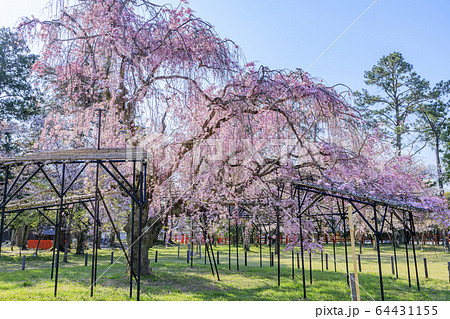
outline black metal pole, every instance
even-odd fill
[[[56,239],[58,234],[58,227],[59,215],[57,211],[56,215],[55,226],[55,233],[53,241],[52,261],[51,278],[52,279],[53,279],[55,262],[56,251],[57,247],[56,248],[57,243]]]
[[[302,232],[302,228],[301,215],[299,215],[299,219],[300,237],[301,250],[302,268],[302,275],[303,287],[303,291],[304,299],[306,299],[306,289],[305,276],[304,257],[303,238]]]
[[[229,229],[228,227],[229,236],[228,245],[229,250],[228,259],[229,263],[228,264],[229,270],[231,270],[231,217],[230,215],[228,219],[229,223]],[[231,208],[229,205],[229,213],[231,212]],[[205,241],[206,243],[206,238]]]
[[[405,234],[405,249],[407,265],[407,269],[408,279],[409,287],[411,287],[411,283],[410,270],[409,261],[408,246],[409,236],[409,232],[407,232],[406,228],[404,228]]]
[[[448,270],[449,276],[449,284],[450,282],[450,261],[448,262],[447,263]]]
[[[333,232],[333,236],[334,234],[333,241],[333,254],[334,264],[334,268],[335,272],[337,271],[336,258],[336,249],[335,245],[336,239],[336,234],[334,230]]]
[[[295,265],[294,258],[294,250],[292,250],[292,279],[294,279],[294,263]]]
[[[279,211],[280,210],[276,209],[276,213],[277,231],[277,242],[276,240],[277,248],[277,270],[278,286],[280,286],[280,245],[280,220]]]
[[[309,254],[310,274],[310,283],[312,286],[312,255],[310,250]]]
[[[96,202],[94,210],[94,220],[93,241],[93,247],[91,271],[91,297],[93,297],[94,285],[95,287],[96,281],[96,275],[97,269],[96,270],[97,261],[97,257],[96,259],[97,254],[98,244],[98,234],[99,220],[97,212],[98,203],[98,199],[96,198],[95,203]],[[96,190],[96,197],[98,192]],[[98,182],[98,179],[95,180]],[[97,182],[96,185],[98,185]]]
[[[347,285],[348,287],[350,283],[349,278],[348,260],[347,240],[346,233],[346,228],[345,215],[343,215],[342,218],[344,234],[344,238],[345,256],[346,266],[346,270],[347,276],[346,274],[347,281]]]
[[[323,255],[323,251],[321,251],[321,270],[324,271],[324,264]]]
[[[99,186],[98,188],[100,164],[98,159],[96,162],[96,167],[95,190],[95,200],[94,223],[93,246],[92,262],[91,275],[91,292],[90,296],[93,297],[94,286],[96,282],[97,262],[97,251],[99,239],[98,238],[99,218],[98,213],[99,215],[99,207],[98,194]],[[101,119],[102,111],[99,109],[98,129],[97,144],[97,150],[100,150],[101,140]]]
[[[143,207],[145,199],[145,174],[142,172],[146,172],[146,162],[142,162],[141,165],[139,195],[140,202],[139,205],[139,210],[138,233],[138,267],[138,271],[137,294],[137,301],[141,300],[140,299],[140,289],[141,269],[142,247],[142,215]]]
[[[96,220],[98,221],[96,231],[96,246],[95,255],[94,274],[94,286],[96,286],[97,280],[98,259],[98,250],[100,246],[101,239],[100,232],[100,226],[99,207],[99,202],[97,205],[98,208],[96,208]]]
[[[3,206],[2,209],[2,213],[0,227],[0,258],[1,256],[1,250],[3,239],[4,224],[5,212],[5,206]],[[5,178],[3,196],[3,202],[2,204],[6,203],[7,193],[7,189],[9,174],[9,167],[7,166],[5,170]]]
[[[270,261],[269,263],[269,267],[272,267],[273,265],[272,249],[272,239],[269,235],[269,257]]]
[[[204,223],[203,234],[205,245],[205,262],[206,260],[206,255],[208,255],[208,258],[213,277],[215,274],[211,258],[210,253],[210,251],[208,247],[208,244],[211,245],[208,234],[207,233],[207,221],[206,214],[203,214]],[[191,252],[188,252],[188,256],[190,253]],[[209,244],[208,242],[209,240]]]
[[[191,250],[190,254],[191,254],[190,258],[191,260],[190,259],[191,262],[190,266],[192,269],[193,265],[193,261],[194,257],[193,259],[194,254],[193,251],[194,253],[193,238],[193,227],[192,216],[191,218]]]
[[[61,238],[61,224],[62,220],[63,202],[64,194],[65,172],[65,163],[63,163],[62,170],[61,192],[59,215],[58,230],[58,236],[56,241],[57,243],[57,252],[56,259],[55,278],[54,295],[56,298],[57,292],[58,277],[59,271],[59,258],[60,254]]]
[[[259,243],[260,259],[260,267],[262,267],[262,237],[261,230],[261,226],[260,224],[259,231]]]
[[[424,258],[423,257],[424,265],[425,278],[428,278],[428,273],[427,260],[428,259]]]
[[[414,244],[415,236],[415,230],[413,220],[413,216],[411,210],[409,213],[410,228],[412,232],[412,241],[413,253],[415,268],[416,278],[417,286],[417,290],[420,291],[420,287],[418,270],[416,254],[415,249],[415,242]]]
[[[236,234],[235,238],[236,242],[236,256],[237,258],[236,263],[237,267],[237,271],[239,271],[239,249],[238,244],[239,246],[239,241],[238,224],[238,219],[236,219],[235,230]]]
[[[212,273],[213,277],[215,274],[213,266],[211,259],[210,252],[208,246],[208,244],[207,239],[208,241],[206,234],[206,230],[204,233],[205,240],[205,244],[206,252],[208,256],[209,263],[211,268]],[[211,244],[210,242],[209,245]],[[205,255],[206,257],[206,254]]]
[[[134,246],[133,248],[134,240],[135,235],[134,237],[135,229],[134,231],[135,215],[135,202],[132,198],[131,201],[131,239],[129,244],[130,256],[130,271],[129,294],[130,298],[132,298],[133,288],[133,278],[132,274],[134,270],[133,268],[134,266]],[[135,197],[136,195],[136,162],[134,159],[133,163],[133,167],[132,188],[132,192]]]
[[[380,242],[381,238],[380,234],[378,230],[377,216],[376,205],[373,206],[374,212],[375,234],[376,240],[377,254],[378,260],[379,274],[380,286],[381,300],[384,301],[384,292],[382,274],[381,264],[380,247]]]
[[[396,278],[398,278],[398,270],[397,261],[396,246],[395,231],[393,225],[393,211],[391,208],[391,224],[392,240],[393,246],[394,258],[395,268]]]
[[[218,281],[220,281],[220,277],[219,275],[217,266],[212,245],[210,245],[210,248],[212,257],[214,264],[215,269],[217,276]],[[211,243],[211,237],[209,234],[208,236],[210,240]]]

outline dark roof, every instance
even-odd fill
[[[41,235],[48,236],[54,236],[55,234],[55,230],[53,229],[47,229],[43,231],[42,231]]]

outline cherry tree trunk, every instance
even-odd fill
[[[142,223],[141,240],[142,244],[141,253],[141,261],[140,265],[141,269],[141,275],[148,275],[153,274],[149,264],[149,259],[148,257],[149,249],[155,245],[159,234],[163,227],[163,223],[159,217],[148,217],[149,209],[148,205],[144,205],[142,213]],[[127,234],[127,239],[128,247],[131,247],[130,254],[130,260],[132,255],[133,270],[136,275],[138,270],[139,242],[139,209],[135,209],[133,233],[132,232],[132,218],[131,213],[128,217],[128,221],[124,228]],[[128,266],[128,271],[130,274],[130,270]]]

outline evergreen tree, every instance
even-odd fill
[[[24,134],[19,134],[18,127],[22,126],[25,122],[38,113],[37,103],[39,94],[37,89],[33,87],[31,76],[31,67],[38,57],[31,53],[23,40],[19,38],[18,34],[12,31],[8,28],[0,27],[0,132],[0,152],[9,153],[19,150],[17,141],[20,135],[22,138]]]
[[[441,194],[444,195],[443,182],[443,175],[440,156],[443,150],[443,143],[449,144],[448,126],[449,122],[449,116],[448,112],[450,108],[450,81],[446,82],[440,81],[429,94],[429,100],[418,108],[417,112],[418,120],[416,124],[417,130],[423,139],[430,144],[435,153],[438,186]],[[449,159],[448,146],[445,151],[445,152]]]
[[[429,91],[429,83],[413,71],[413,66],[405,61],[401,53],[395,52],[381,58],[377,64],[369,71],[365,72],[364,76],[366,85],[374,86],[379,90],[381,94],[372,95],[365,89],[360,92],[355,92],[355,102],[359,108],[372,124],[381,123],[385,124],[386,133],[394,138],[394,144],[397,156],[401,156],[402,149],[405,147],[403,140],[403,136],[410,132],[411,126],[409,121],[419,105],[426,99]]]

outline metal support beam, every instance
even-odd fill
[[[138,236],[139,234],[138,241],[138,270],[137,293],[137,301],[141,300],[140,299],[140,291],[141,271],[142,246],[142,215],[144,202],[145,198],[144,196],[146,190],[144,189],[145,185],[145,177],[143,173],[146,169],[146,162],[141,162],[140,182],[139,193],[139,217]]]
[[[78,178],[83,172],[88,165],[90,163],[85,163],[83,167],[81,169],[69,184],[66,188],[63,193],[65,195],[68,191],[71,188]]]
[[[208,236],[210,243],[209,247],[210,247],[212,257],[215,269],[217,276],[217,280],[220,281],[220,278],[217,265],[214,254],[213,248],[211,243],[212,243],[211,237],[209,234]]]
[[[58,221],[57,225],[58,227],[57,240],[56,238],[57,248],[56,262],[55,277],[54,296],[56,297],[57,293],[58,277],[59,271],[59,267],[61,239],[61,225],[62,221],[63,201],[64,196],[63,194],[65,178],[65,164],[66,166],[65,162],[62,167],[62,171],[61,192],[61,200],[59,212],[58,216]]]
[[[415,229],[413,221],[413,216],[411,210],[409,213],[409,218],[410,226],[412,230],[412,241],[413,253],[415,268],[416,279],[417,285],[417,290],[420,291],[420,287],[418,270],[416,253],[415,248],[415,242],[414,244],[415,236]]]
[[[239,271],[239,241],[238,224],[238,218],[236,219],[235,228],[235,233],[236,251],[236,261],[237,271]]]
[[[277,233],[277,242],[276,240],[277,248],[277,270],[278,286],[280,286],[280,254],[281,256],[280,247],[280,217],[278,208],[277,207],[276,211]]]
[[[8,197],[6,195],[6,197],[3,201],[3,202],[0,206],[2,208],[3,208],[24,188],[28,183],[41,169],[41,168],[45,165],[40,163],[36,165],[38,165],[38,168],[25,180],[13,194]]]
[[[6,194],[5,198],[9,195],[17,183],[19,179],[22,175],[24,171],[27,166],[27,164],[24,164],[21,169],[19,173],[16,177],[11,185],[8,190]],[[9,173],[9,166],[6,166],[6,169]]]
[[[259,231],[259,244],[260,260],[260,267],[262,267],[262,237],[261,226],[260,224]]]
[[[230,271],[231,269],[231,206],[229,204],[229,212],[228,223],[229,221],[228,230],[229,237],[228,240],[228,249],[229,247],[228,262],[229,260],[228,267]],[[205,237],[205,241],[206,243],[206,239]]]
[[[381,264],[380,247],[381,235],[378,231],[377,213],[376,206],[376,205],[373,206],[374,216],[375,228],[376,232],[375,233],[378,262],[379,272],[380,288],[381,300],[384,301],[384,293],[383,282]]]
[[[391,210],[391,228],[392,238],[393,246],[394,258],[396,278],[398,278],[398,269],[397,260],[396,245],[395,230],[393,226],[393,210]]]
[[[6,202],[8,185],[9,173],[9,167],[6,167],[5,176],[4,188],[3,193],[1,218],[0,227],[0,258],[1,256],[1,249],[3,241],[4,222],[5,214],[5,207],[4,203]]]
[[[302,271],[303,291],[303,296],[305,300],[306,298],[306,289],[305,278],[304,259],[304,251],[303,242],[302,225],[302,221],[300,211],[300,199],[298,196],[299,212],[298,216],[299,222],[299,232],[301,251],[302,267]]]
[[[134,242],[134,237],[135,229],[134,231],[135,215],[135,206],[136,204],[132,199],[131,204],[131,238],[129,246],[130,254],[130,273],[129,294],[130,298],[132,298],[133,286],[133,278],[131,275],[132,271],[133,273],[134,259],[134,250],[133,246]],[[135,196],[136,194],[136,161],[133,161],[132,192]],[[137,279],[136,277],[136,281],[137,283]]]

